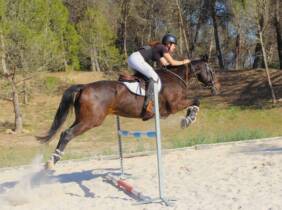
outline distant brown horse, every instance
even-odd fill
[[[116,81],[98,81],[93,83],[87,84],[74,85],[68,88],[64,93],[51,127],[46,136],[36,137],[43,143],[48,143],[65,121],[71,106],[74,106],[75,114],[75,120],[69,128],[62,132],[57,146],[55,151],[48,162],[47,167],[52,168],[57,161],[59,161],[67,144],[70,140],[79,135],[94,127],[100,126],[108,114],[112,114],[132,118],[143,118],[143,112],[144,96],[138,96],[130,92],[122,82]],[[207,57],[201,59],[192,61],[190,65],[185,65],[167,69],[162,69],[157,71],[162,83],[162,88],[159,94],[160,117],[166,117],[179,111],[188,108],[186,116],[182,121],[182,126],[186,127],[194,121],[199,108],[199,100],[188,100],[189,93],[187,89],[188,81],[194,76],[207,87],[211,88],[213,94],[216,94],[219,86],[214,72],[207,63]]]

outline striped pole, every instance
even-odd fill
[[[112,175],[108,174],[103,178],[105,178],[105,182],[106,181],[130,195],[136,199],[140,201],[146,202],[150,202],[152,199],[150,197],[146,196],[144,196],[141,192],[137,191],[134,187],[129,184],[124,180],[120,179],[118,179]]]

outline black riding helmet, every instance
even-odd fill
[[[166,34],[162,39],[162,44],[166,45],[167,44],[172,43],[177,44],[177,39],[174,35],[170,34]]]

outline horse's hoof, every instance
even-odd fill
[[[183,129],[188,127],[190,123],[188,122],[190,122],[187,118],[183,118],[182,120],[181,118],[181,128]]]
[[[51,160],[50,160],[46,162],[45,166],[45,170],[52,171],[53,171],[55,166],[53,161]]]

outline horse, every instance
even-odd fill
[[[81,84],[73,85],[64,91],[61,101],[49,130],[45,135],[35,137],[42,143],[48,143],[54,136],[65,121],[71,107],[74,107],[75,119],[71,126],[61,133],[59,141],[55,150],[46,164],[46,169],[52,169],[61,158],[68,143],[75,137],[83,133],[92,128],[100,126],[106,117],[111,114],[131,118],[142,118],[143,114],[144,96],[139,96],[130,92],[126,86],[120,81],[103,80],[87,84]],[[214,71],[210,66],[206,57],[195,60],[192,60],[190,64],[156,70],[161,80],[162,88],[159,93],[159,109],[161,117],[166,117],[179,111],[187,108],[186,116],[180,121],[183,128],[187,127],[196,120],[196,116],[200,105],[199,98],[189,99],[188,97],[189,93],[187,88],[189,82],[192,77],[196,77],[204,86],[210,88],[212,95],[217,95],[220,85]],[[148,118],[153,117],[153,115]]]

